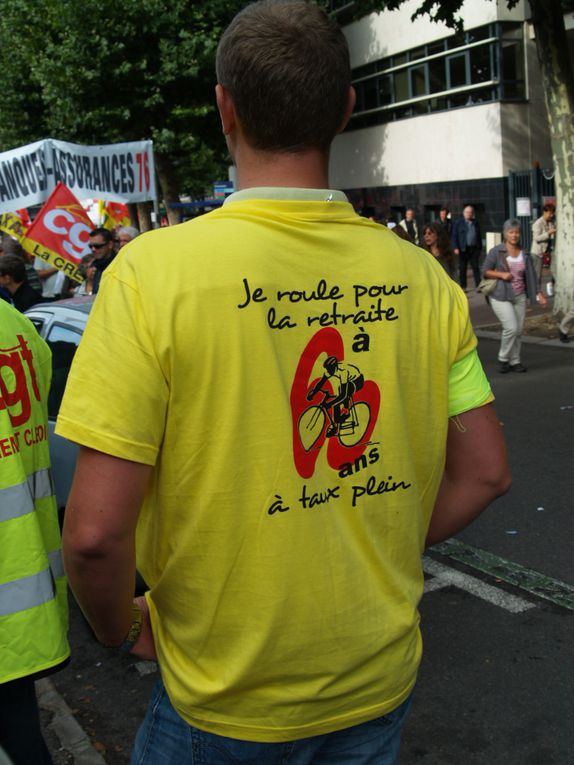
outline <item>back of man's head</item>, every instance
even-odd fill
[[[347,42],[342,32],[329,18],[323,9],[302,0],[262,0],[246,7],[235,17],[221,38],[217,51],[216,68],[218,81],[230,94],[245,137],[251,147],[257,150],[275,152],[299,152],[314,148],[326,151],[341,127],[345,116],[351,77],[350,62]]]
[[[0,276],[10,276],[15,283],[19,284],[27,281],[27,278],[24,261],[19,257],[12,254],[4,255],[0,258]]]

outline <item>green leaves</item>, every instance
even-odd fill
[[[0,151],[49,136],[80,143],[95,144],[152,138],[161,150],[169,150],[182,182],[193,173],[212,173],[216,163],[216,176],[224,172],[226,149],[214,108],[214,60],[217,43],[223,29],[245,2],[232,0],[22,0],[3,0],[0,18],[0,65],[2,69],[3,96],[0,102]],[[204,171],[198,163],[200,157],[206,158]],[[201,188],[213,178],[202,177]],[[193,158],[186,156],[189,151],[196,153]]]

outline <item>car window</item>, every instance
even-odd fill
[[[82,335],[80,331],[56,323],[51,327],[46,340],[52,352],[52,381],[48,399],[48,414],[50,418],[56,418],[59,410],[71,364]]]
[[[28,315],[28,317],[33,324],[40,336],[45,322],[44,319],[38,318],[40,317],[32,316]]]

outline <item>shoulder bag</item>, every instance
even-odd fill
[[[499,279],[482,279],[477,287],[477,291],[484,295],[486,297],[492,294],[496,287]]]

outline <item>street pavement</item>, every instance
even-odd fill
[[[479,340],[479,354],[496,396],[495,406],[506,436],[513,477],[513,488],[452,542],[434,547],[424,556],[426,591],[420,610],[425,650],[412,711],[404,733],[400,765],[563,765],[574,763],[574,707],[572,703],[574,584],[572,561],[574,474],[571,463],[574,428],[574,345],[536,338],[524,338],[522,359],[529,372],[500,375],[497,370],[498,333],[479,329],[497,323],[483,296],[468,292],[471,315]],[[136,731],[158,674],[155,664],[113,654],[97,644],[76,606],[71,602],[72,661],[67,668],[40,685],[43,724],[56,765],[127,765]]]

